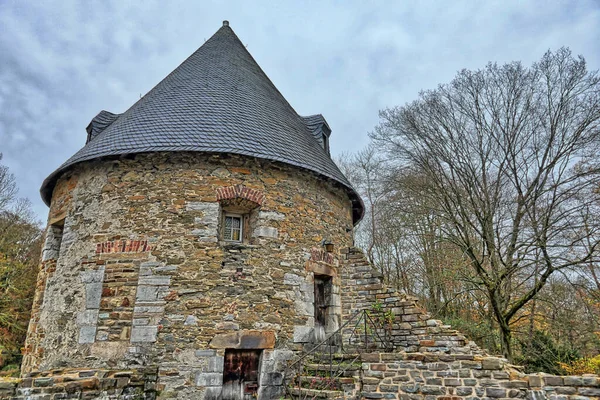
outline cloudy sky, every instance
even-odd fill
[[[334,154],[359,150],[368,143],[368,134],[378,122],[378,110],[410,101],[422,90],[450,80],[461,68],[478,69],[490,61],[502,63],[521,59],[528,66],[547,50],[566,46],[586,58],[590,69],[600,69],[600,4],[599,0],[499,1],[284,1],[270,2],[248,1],[233,2],[183,1],[76,1],[0,0],[0,151],[5,155],[2,161],[17,176],[21,196],[30,198],[41,220],[46,220],[47,208],[40,199],[38,191],[43,179],[84,144],[87,124],[102,109],[117,113],[124,111],[178,65],[216,31],[226,19],[260,65],[299,114],[323,113],[333,130],[331,145]]]

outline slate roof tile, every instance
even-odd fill
[[[358,195],[312,133],[324,124],[329,127],[321,114],[302,117],[297,114],[258,65],[230,27],[226,23],[194,53],[143,97],[121,115],[102,111],[94,118],[88,127],[88,140],[86,145],[65,162],[44,181],[41,190],[42,198],[49,205],[53,189],[60,174],[75,164],[99,158],[146,152],[169,151],[185,151],[233,153],[278,161],[310,170],[338,182],[346,188],[353,203],[355,223],[362,217],[364,207]]]

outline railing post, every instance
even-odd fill
[[[329,377],[331,380],[332,376],[332,347],[330,343],[329,348]]]
[[[368,348],[368,343],[367,324],[367,311],[363,309],[364,328],[365,334],[365,349],[367,352]]]

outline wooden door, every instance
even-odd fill
[[[260,350],[226,350],[224,364],[224,373],[222,397],[223,400],[251,400],[257,398],[259,383],[259,372]]]
[[[328,313],[331,302],[332,286],[332,278],[329,276],[319,275],[315,275],[314,282],[314,304],[315,326],[315,341],[319,342],[325,339],[325,334],[327,330]]]

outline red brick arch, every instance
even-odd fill
[[[227,187],[216,188],[217,198],[218,201],[230,199],[241,198],[246,199],[258,204],[258,205],[262,205],[265,199],[265,197],[263,193],[255,189],[252,189],[240,184],[236,185]]]

